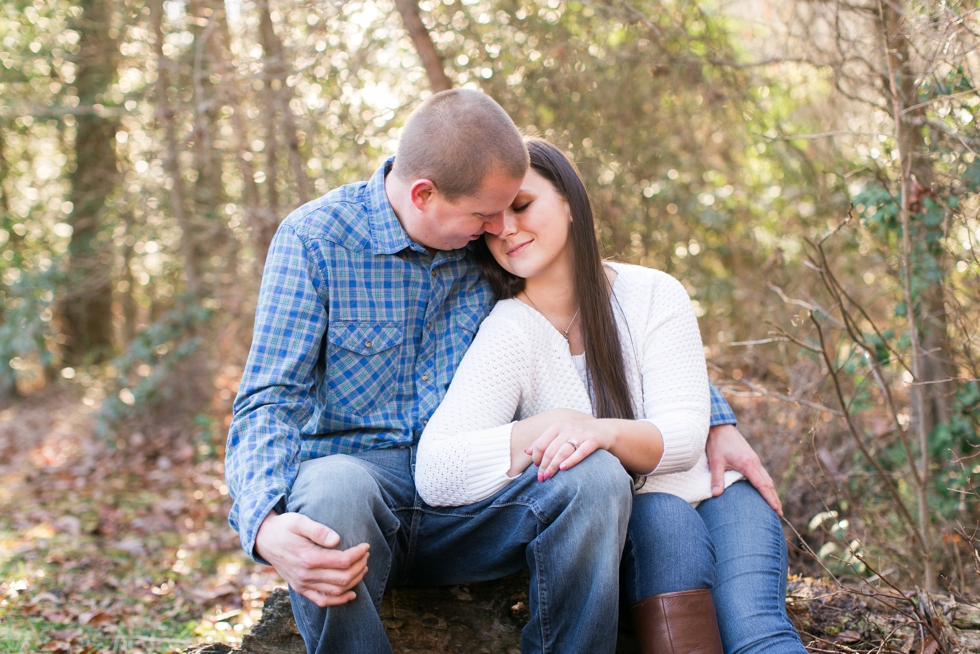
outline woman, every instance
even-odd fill
[[[465,505],[490,497],[534,462],[541,483],[602,448],[610,451],[638,480],[621,577],[643,652],[722,652],[712,593],[716,570],[710,527],[692,504],[711,505],[710,474],[704,450],[708,427],[709,389],[700,336],[690,302],[681,284],[664,273],[640,267],[601,263],[588,196],[576,169],[557,148],[540,138],[527,141],[532,165],[498,235],[487,234],[480,247],[483,267],[500,300],[483,325],[461,364],[444,401],[428,423],[418,449],[416,484],[421,497],[432,505]],[[725,621],[741,622],[764,601],[740,596],[741,611],[719,606],[728,651],[744,651],[743,623],[727,630]],[[765,629],[765,651],[804,651],[783,613]],[[769,599],[780,591],[777,578],[755,594]],[[786,636],[791,647],[773,649],[774,640]],[[725,482],[732,484],[741,475],[729,473]],[[779,557],[769,567],[783,566]]]

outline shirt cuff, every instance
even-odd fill
[[[272,565],[258,555],[255,550],[258,530],[268,514],[274,510],[280,513],[285,511],[284,501],[285,497],[282,493],[274,496],[266,497],[261,495],[248,499],[243,498],[242,502],[245,506],[258,507],[252,510],[239,529],[239,534],[242,545],[247,554],[258,563],[265,565]]]
[[[507,475],[511,465],[511,455],[510,448],[512,428],[515,423],[511,423],[480,431],[480,438],[472,440],[467,449],[467,494],[478,501],[495,493],[512,480]]]
[[[731,407],[720,391],[712,385],[709,385],[711,405],[710,426],[713,427],[723,425],[737,425],[737,420]]]

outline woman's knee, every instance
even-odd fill
[[[707,529],[697,512],[687,502],[676,496],[663,493],[645,493],[635,495],[623,563],[628,599],[634,602],[650,595],[711,588],[715,580],[715,561],[714,546]]]

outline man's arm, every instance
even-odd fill
[[[289,224],[284,224],[277,232],[268,254],[256,312],[253,340],[236,402],[228,439],[225,472],[233,502],[229,521],[239,533],[244,548],[254,559],[271,563],[291,586],[321,606],[353,600],[351,589],[366,571],[367,546],[362,544],[345,551],[334,550],[340,539],[332,530],[301,515],[285,513],[284,501],[298,473],[300,462],[300,428],[313,414],[314,371],[327,325],[327,315],[316,290],[323,281],[304,243]]]
[[[711,385],[711,422],[706,449],[712,477],[712,494],[716,497],[724,492],[724,473],[728,470],[735,470],[742,473],[751,484],[756,488],[771,507],[782,517],[783,511],[771,477],[762,465],[758,456],[738,430],[734,413],[722,394]]]

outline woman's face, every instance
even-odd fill
[[[556,273],[570,278],[572,257],[569,229],[571,218],[568,205],[551,183],[532,168],[526,174],[519,192],[509,208],[504,211],[503,226],[499,234],[494,235],[488,232],[484,235],[489,249],[498,263],[511,274],[528,279]]]

